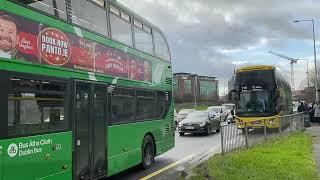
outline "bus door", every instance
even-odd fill
[[[107,146],[107,126],[106,122],[107,102],[107,90],[105,85],[95,84],[83,82],[79,81],[80,82],[75,82],[75,100],[74,131],[74,179],[95,179],[106,175],[107,164],[106,160]]]

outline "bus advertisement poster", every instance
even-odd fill
[[[0,28],[9,32],[0,34],[0,57],[10,59],[17,59],[17,60],[63,67],[73,69],[95,72],[134,80],[150,82],[152,81],[152,70],[150,62],[136,56],[128,54],[122,50],[116,49],[100,43],[80,37],[75,34],[63,32],[63,31],[37,23],[22,17],[2,11],[0,11]]]

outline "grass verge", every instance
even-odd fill
[[[287,136],[283,136],[266,143],[258,145],[250,149],[231,153],[224,156],[218,155],[212,157],[205,163],[194,169],[195,176],[191,178],[195,180],[202,179],[234,180],[251,179],[265,180],[276,179],[282,180],[283,179],[298,179],[309,180],[320,179],[317,175],[316,163],[313,157],[312,150],[312,138],[310,135],[303,132],[299,132]]]

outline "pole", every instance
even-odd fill
[[[307,58],[307,86],[310,87],[310,83],[309,74],[308,60],[309,61]]]
[[[194,109],[196,109],[197,105],[197,91],[196,93],[197,87],[196,89],[197,85],[197,75],[195,75],[194,84]]]
[[[223,139],[224,133],[224,126],[220,126],[220,129],[221,133],[220,131],[221,137],[221,146],[222,150],[222,154],[223,156],[225,152],[224,149],[224,137]]]
[[[318,77],[317,66],[316,53],[316,49],[315,34],[314,19],[312,19],[313,30],[313,34],[314,48],[314,57],[315,71],[315,75],[316,79],[315,84],[316,95],[316,99],[317,103],[319,101],[319,97],[318,90],[319,89],[318,86]]]
[[[290,62],[291,68],[291,89],[294,90],[295,89],[294,86],[294,75],[293,66],[294,62],[292,61]]]

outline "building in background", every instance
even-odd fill
[[[219,100],[218,80],[214,77],[204,76],[198,76],[197,74],[187,73],[175,73],[174,76],[174,97],[175,103],[181,104],[182,103],[208,104],[214,104],[218,102]]]

